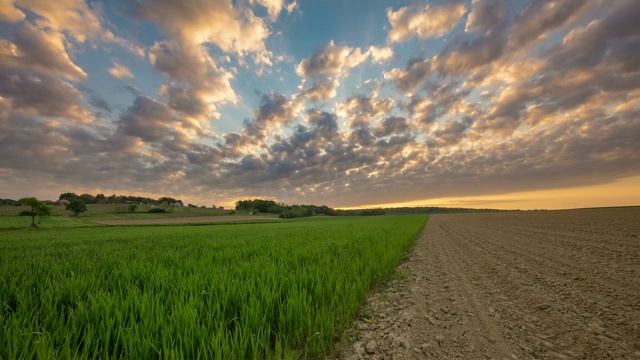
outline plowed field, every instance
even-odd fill
[[[545,358],[640,358],[640,208],[610,208],[557,211],[536,211],[474,214],[432,215],[409,257],[399,268],[408,278],[392,282],[390,286],[371,296],[364,308],[363,315],[355,324],[350,344],[342,347],[341,358],[410,359],[435,358],[509,358],[514,359]]]

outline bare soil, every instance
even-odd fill
[[[340,347],[340,359],[423,359],[427,358],[502,359],[640,359],[640,207],[572,210],[442,215],[433,215],[408,258],[398,269],[407,278],[392,281],[389,285],[371,295],[345,341]]]
[[[94,220],[92,222],[109,225],[147,225],[170,224],[210,223],[221,222],[249,221],[280,220],[280,218],[270,217],[229,215],[231,216],[210,216],[188,217],[165,218],[155,219],[125,219],[103,220]]]

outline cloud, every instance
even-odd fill
[[[531,2],[513,21],[512,29],[510,30],[509,43],[509,48],[518,48],[530,45],[542,40],[552,31],[566,24],[576,20],[588,10],[593,7],[594,1],[585,1],[569,0],[557,1],[537,0]]]
[[[388,136],[395,133],[402,133],[409,129],[409,125],[406,119],[402,117],[389,117],[382,122],[375,130],[374,134],[378,137],[383,137]]]
[[[286,125],[295,120],[300,114],[303,109],[304,103],[300,97],[296,96],[290,98],[285,95],[272,92],[271,93],[262,95],[260,99],[260,103],[258,107],[254,112],[252,121],[245,121],[245,135],[255,139],[265,139],[269,133],[273,133],[278,127]],[[237,145],[239,145],[238,140],[240,139],[235,139]],[[254,143],[253,140],[248,142]]]
[[[180,142],[181,139],[180,132],[185,130],[185,123],[175,116],[173,112],[165,105],[147,97],[137,97],[134,102],[120,117],[118,121],[118,126],[115,136],[126,136],[135,137],[150,145],[166,145],[174,141]]]
[[[472,0],[472,10],[468,16],[465,31],[470,32],[480,32],[487,33],[492,31],[498,27],[497,25],[505,21],[508,8],[508,4],[506,0]]]
[[[278,17],[281,10],[285,7],[284,0],[250,0],[251,4],[257,3],[261,5],[266,8],[267,8],[270,21],[276,21]],[[292,11],[288,11],[289,13]],[[294,4],[295,7],[295,1]]]
[[[109,104],[107,100],[94,94],[94,95],[91,96],[89,100],[89,104],[94,107],[97,108],[101,109],[108,113],[110,113],[113,111],[113,107]]]
[[[373,63],[380,64],[387,62],[392,59],[394,55],[393,51],[391,47],[381,47],[371,46],[368,51],[371,55]]]
[[[170,38],[181,43],[186,47],[195,47],[205,43],[212,43],[219,47],[222,51],[243,56],[250,54],[257,54],[256,61],[268,61],[264,42],[269,35],[269,31],[265,23],[247,8],[236,8],[229,0],[213,1],[198,0],[186,2],[172,1],[157,1],[141,0],[137,6],[137,12],[140,17],[154,21]],[[272,3],[265,0],[260,3]]]
[[[92,9],[82,0],[73,0],[52,2],[47,0],[19,0],[15,2],[20,6],[27,8],[40,16],[35,23],[41,28],[50,28],[62,32],[68,32],[77,42],[84,42],[87,38],[91,39],[99,37],[103,30],[100,19],[96,12]]]
[[[389,43],[398,42],[403,42],[414,36],[424,39],[441,36],[453,30],[467,10],[464,3],[455,1],[439,6],[433,6],[427,5],[423,8],[419,5],[415,5],[407,7],[403,7],[395,11],[391,8],[387,9],[387,17],[391,26],[388,36]]]
[[[466,118],[462,121],[448,120],[443,123],[434,131],[430,134],[427,143],[428,146],[433,147],[449,147],[457,144],[465,139],[465,132],[469,129],[473,122],[471,118]]]
[[[352,128],[368,124],[376,119],[389,114],[394,106],[394,99],[389,97],[381,99],[378,98],[379,93],[375,91],[368,95],[354,95],[349,97],[343,102],[336,105],[336,113],[341,116],[347,119],[349,124]]]
[[[26,18],[25,14],[14,5],[14,0],[0,0],[0,20],[5,22],[12,23],[16,23],[21,21]]]
[[[33,115],[70,118],[80,122],[85,122],[90,120],[89,112],[84,109],[81,104],[82,97],[79,91],[70,84],[51,76],[26,74],[0,71],[0,96],[10,101],[11,109],[22,111]]]
[[[134,77],[130,70],[127,67],[116,62],[113,62],[113,67],[108,70],[110,74],[114,77],[119,79],[128,78],[132,78]]]
[[[169,76],[169,81],[161,87],[160,92],[167,100],[168,104],[174,109],[182,112],[199,121],[205,121],[208,117],[218,118],[217,106],[229,102],[233,103],[238,99],[229,81],[233,78],[233,74],[218,66],[203,46],[199,45],[189,45],[171,41],[162,41],[154,44],[149,50],[149,58],[155,69]]]
[[[432,60],[430,59],[416,58],[408,62],[404,70],[395,68],[387,72],[383,73],[384,78],[393,82],[397,90],[406,94],[412,94],[418,87],[422,83],[432,74]]]
[[[368,53],[364,53],[358,48],[353,48],[346,46],[336,46],[332,40],[324,48],[316,52],[310,57],[302,60],[296,67],[296,73],[303,78],[323,76],[342,75],[351,68],[361,65],[367,58]]]
[[[0,59],[0,66],[4,69],[11,69],[19,71],[33,71],[41,74],[56,75],[72,80],[84,79],[87,75],[80,67],[73,63],[64,45],[64,38],[62,34],[51,30],[47,31],[42,31],[29,24],[24,24],[13,36],[12,42],[0,40],[0,52],[3,56]]]
[[[340,85],[340,79],[348,76],[351,69],[360,66],[370,59],[376,63],[382,63],[388,61],[393,55],[392,51],[389,47],[383,48],[372,46],[367,51],[357,48],[337,45],[331,40],[325,47],[315,52],[311,57],[303,59],[295,68],[296,72],[303,80],[301,88],[305,90],[303,92],[311,101],[319,101],[334,98],[337,93],[337,89]]]
[[[297,0],[293,0],[288,4],[286,5],[286,9],[289,14],[293,12],[298,6]]]

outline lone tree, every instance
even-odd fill
[[[32,219],[31,228],[37,229],[38,227],[35,221],[35,217],[38,216],[38,224],[41,223],[44,218],[51,215],[52,209],[48,205],[34,197],[26,197],[19,200],[21,204],[31,207],[31,213]]]
[[[75,213],[75,216],[78,216],[79,213],[87,211],[87,207],[85,202],[78,198],[76,198],[72,200],[65,206],[66,210],[69,210]]]

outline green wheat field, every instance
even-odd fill
[[[319,217],[265,224],[93,227],[3,231],[0,235],[0,359],[62,358],[143,359],[295,359],[318,358],[331,354],[334,344],[341,339],[370,290],[389,279],[426,223],[427,215],[373,217]]]

